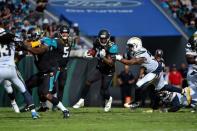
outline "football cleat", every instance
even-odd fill
[[[32,112],[32,119],[36,119],[40,118],[39,114],[36,112]]]
[[[189,106],[191,103],[192,98],[190,94],[190,89],[191,88],[188,87],[184,88],[184,94],[186,97],[188,104]]]
[[[27,112],[31,110],[29,108],[27,104],[25,107],[20,108],[20,112]]]
[[[134,109],[139,107],[140,105],[140,104],[136,102],[136,103],[131,104],[129,105],[131,109]]]
[[[84,99],[80,99],[73,107],[75,109],[77,109],[81,107],[84,107]]]
[[[63,111],[63,118],[66,119],[70,117],[70,114],[68,110],[64,110],[66,111]]]
[[[42,106],[36,111],[41,112],[45,112],[50,109],[47,107],[42,107]]]
[[[106,100],[104,110],[106,112],[108,112],[111,108],[113,98],[110,96],[109,100]]]
[[[20,111],[18,105],[15,103],[11,103],[12,107],[16,113],[20,113]]]

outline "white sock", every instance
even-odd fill
[[[57,104],[57,106],[61,111],[63,111],[67,110],[62,103],[62,102],[58,101],[60,102]]]
[[[32,109],[31,112],[36,112],[36,110],[34,109]]]
[[[80,98],[79,102],[84,102],[84,99],[82,98]]]
[[[16,101],[15,100],[11,100],[11,104],[16,104]]]
[[[57,93],[56,93],[54,94],[52,95],[57,98]]]

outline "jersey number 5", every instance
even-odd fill
[[[67,58],[69,55],[69,47],[64,47],[64,53],[62,57],[65,58]]]
[[[11,56],[11,50],[9,46],[7,45],[1,45],[0,43],[0,57],[7,56]]]

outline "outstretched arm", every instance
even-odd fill
[[[144,63],[146,59],[144,58],[132,58],[128,60],[129,59],[125,59],[120,55],[116,55],[116,60],[117,60],[124,64],[129,65],[135,65]]]
[[[144,58],[133,58],[129,60],[125,59],[121,59],[120,62],[127,65],[141,64],[144,62]]]

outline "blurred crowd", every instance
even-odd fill
[[[53,22],[55,21],[50,20],[44,16],[44,11],[46,7],[48,0],[37,0],[36,3],[36,7],[32,7],[29,2],[28,0],[0,0],[0,27],[4,27],[5,29],[10,30],[15,34],[24,38],[22,39],[26,39],[26,35],[27,31],[31,28],[35,28],[39,29],[44,32],[45,35],[49,37],[55,37],[55,35],[61,25],[61,23]],[[73,23],[73,24],[68,26],[70,26],[70,33],[75,40],[75,44],[77,49],[82,47],[80,42],[79,33],[79,27],[77,23]]]
[[[195,0],[160,0],[162,5],[162,7],[163,7],[170,10],[170,11],[173,15],[174,18],[178,18],[187,28],[193,31],[197,30],[197,1]]]

